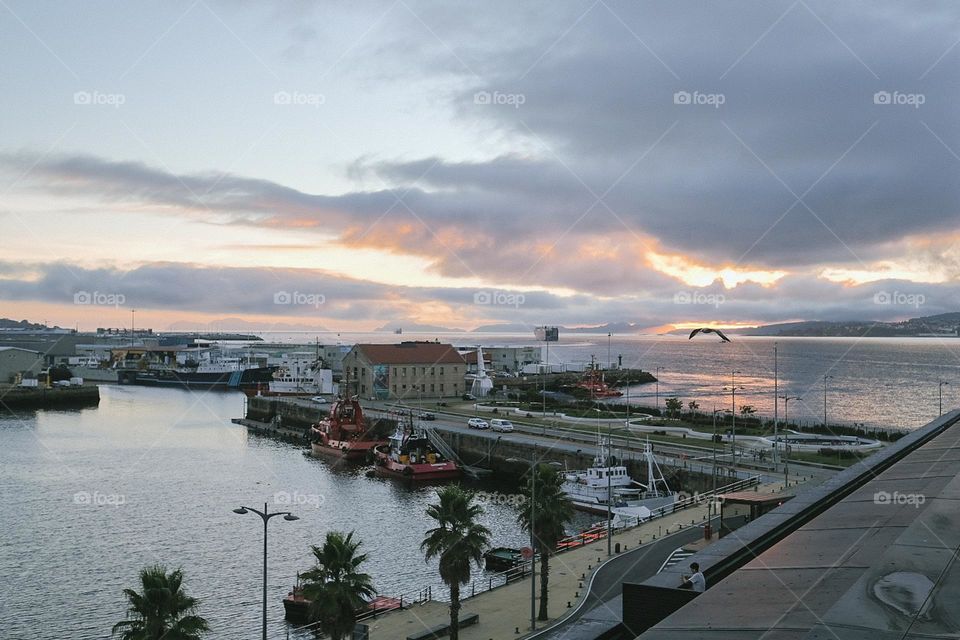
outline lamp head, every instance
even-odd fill
[[[284,516],[284,520],[289,521],[294,521],[299,520],[299,517],[295,515],[291,514],[287,514],[285,515]]]
[[[233,509],[233,512],[237,514],[243,515],[248,513],[247,509],[243,507]]]

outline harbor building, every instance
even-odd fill
[[[18,375],[22,375],[26,377],[35,377],[43,366],[43,359],[40,352],[22,348],[0,346],[0,383],[13,383]]]
[[[465,387],[466,362],[452,345],[433,342],[407,341],[397,344],[356,344],[343,359],[343,384],[350,394],[369,399],[405,399],[454,397],[463,394]]]

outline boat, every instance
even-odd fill
[[[602,398],[621,397],[623,393],[610,387],[605,381],[604,375],[599,370],[596,366],[591,366],[584,376],[576,385],[577,388],[588,391],[593,398]]]
[[[333,394],[334,390],[332,370],[325,367],[323,361],[313,352],[304,351],[285,354],[270,379],[262,384],[244,389],[247,396],[304,396],[308,397]]]
[[[431,442],[425,430],[413,424],[412,414],[408,414],[406,420],[400,420],[395,431],[390,437],[388,443],[375,447],[375,475],[382,477],[395,477],[415,481],[428,481],[460,478],[462,471],[455,462],[444,457]]]
[[[608,509],[617,509],[625,514],[647,514],[643,509],[651,511],[671,505],[676,501],[676,493],[670,490],[655,458],[649,442],[645,444],[644,455],[648,472],[647,483],[640,483],[629,476],[625,466],[614,464],[609,443],[601,442],[598,437],[597,453],[592,466],[585,470],[566,473],[562,489],[575,508],[592,514],[606,514]]]
[[[497,547],[487,550],[483,555],[485,569],[489,571],[502,572],[512,569],[517,566],[521,565],[524,561],[521,550],[507,547]]]
[[[179,366],[173,366],[161,364],[151,364],[142,369],[116,369],[114,374],[119,384],[131,384],[153,386],[181,386],[211,390],[237,388],[245,391],[266,383],[271,379],[275,371],[274,367],[249,366],[239,357],[219,357],[212,355],[198,362],[189,362]]]
[[[311,428],[312,443],[311,448],[314,456],[331,456],[353,461],[360,461],[370,458],[376,447],[387,443],[386,439],[378,438],[366,424],[361,406],[356,396],[346,400],[338,397],[332,406],[328,416],[317,423]]]
[[[309,624],[312,601],[304,596],[302,581],[298,574],[296,583],[292,589],[283,599],[286,620],[296,624]],[[362,607],[356,612],[358,616],[371,615],[377,613],[390,611],[403,608],[402,599],[381,595],[377,595],[365,601]]]

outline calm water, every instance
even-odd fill
[[[275,517],[270,523],[269,637],[286,638],[281,601],[299,571],[311,566],[309,545],[319,543],[328,529],[357,530],[371,559],[369,569],[380,592],[395,595],[438,583],[433,566],[426,566],[418,549],[424,532],[431,526],[423,510],[434,498],[433,488],[408,489],[390,481],[368,478],[359,470],[332,468],[329,462],[306,457],[298,447],[255,437],[228,421],[242,412],[243,394],[220,393],[198,394],[173,389],[103,386],[99,408],[69,412],[38,412],[0,418],[0,492],[7,503],[0,530],[0,639],[103,639],[126,612],[121,590],[135,585],[138,568],[157,562],[185,568],[189,592],[202,600],[202,611],[215,629],[214,638],[259,638],[262,543],[262,522],[256,515],[238,516],[230,510],[241,504],[294,510],[302,520],[289,523]],[[487,503],[485,520],[497,544],[520,546],[524,541],[510,506]],[[273,505],[277,493],[298,504]]]
[[[824,375],[834,376],[827,380],[828,419],[832,423],[862,423],[872,426],[913,429],[935,418],[938,412],[938,380],[948,381],[951,385],[943,387],[944,410],[960,405],[960,339],[920,338],[893,339],[877,338],[795,338],[733,337],[733,343],[721,343],[715,336],[701,335],[692,341],[680,336],[612,336],[609,343],[609,360],[615,364],[621,355],[623,366],[638,367],[652,372],[660,366],[660,408],[666,397],[676,395],[686,403],[695,399],[703,411],[730,407],[731,372],[736,369],[737,405],[750,404],[762,414],[774,416],[774,343],[778,345],[779,395],[800,396],[788,403],[789,418],[813,423],[823,421]],[[561,334],[560,343],[550,343],[549,352],[551,363],[588,362],[593,355],[599,363],[608,363],[608,340],[606,335]],[[531,336],[463,334],[403,334],[403,339],[438,339],[459,345],[494,344],[536,344]],[[337,334],[263,334],[269,340],[336,342]],[[631,403],[653,406],[656,401],[655,384],[631,387]],[[341,334],[342,342],[395,342],[398,337],[391,334]]]
[[[215,627],[214,639],[258,636],[262,526],[256,515],[238,516],[230,510],[240,504],[257,505],[288,495],[300,522],[270,521],[269,637],[286,638],[281,601],[298,571],[310,567],[309,544],[320,543],[326,530],[356,530],[370,556],[370,569],[381,592],[395,595],[438,583],[433,566],[424,565],[418,544],[430,524],[423,511],[434,495],[431,488],[410,489],[303,455],[299,447],[254,437],[228,421],[242,413],[243,395],[226,393],[196,394],[180,390],[102,386],[100,407],[81,411],[27,413],[0,417],[0,493],[7,500],[0,526],[0,638],[104,638],[126,610],[120,589],[134,585],[139,567],[156,562],[185,568],[188,590],[203,601],[203,613]],[[960,384],[960,341],[912,340],[778,339],[781,391],[804,398],[790,403],[790,418],[822,420],[824,373],[829,374],[828,401],[831,420],[913,429],[936,416],[938,378],[946,380],[944,408],[955,406]],[[610,359],[649,370],[661,365],[661,401],[670,394],[698,401],[704,409],[729,406],[729,370],[737,368],[738,400],[772,414],[773,339],[741,338],[730,344],[669,338],[612,338]],[[607,360],[607,336],[565,336],[550,348],[551,361]],[[486,520],[497,544],[519,546],[524,542],[509,505],[487,504]],[[460,335],[438,337],[460,344],[530,343],[529,337]],[[654,385],[631,388],[631,401],[654,403]],[[344,336],[343,340],[393,341],[395,335]]]

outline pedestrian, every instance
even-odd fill
[[[706,587],[706,581],[704,575],[700,570],[700,565],[696,562],[692,562],[689,567],[693,573],[690,575],[683,574],[684,585],[689,582],[693,591],[700,593],[704,592]]]

